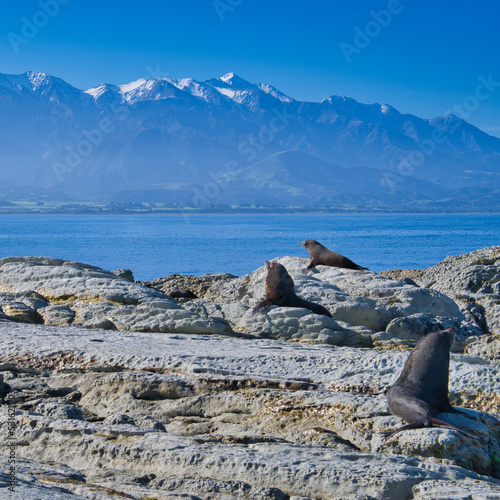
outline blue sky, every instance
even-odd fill
[[[481,100],[474,96],[482,78],[490,82],[500,82],[500,2],[477,0],[473,3],[455,0],[357,0],[300,0],[145,0],[141,1],[93,0],[25,0],[4,4],[0,21],[0,73],[22,73],[28,70],[46,72],[62,78],[78,88],[89,88],[104,82],[122,84],[147,76],[190,77],[201,80],[234,72],[250,81],[269,83],[296,99],[318,101],[330,95],[346,95],[364,103],[385,102],[401,111],[427,118],[443,114],[451,109],[463,109],[463,118],[489,133],[500,137],[500,85],[489,84],[490,92],[481,92]]]

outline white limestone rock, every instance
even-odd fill
[[[37,310],[43,320],[45,325],[54,326],[66,326],[72,324],[75,317],[75,312],[67,305],[48,305]]]
[[[168,492],[164,491],[160,493],[148,487],[141,487],[141,478],[131,475],[127,479],[131,482],[117,483],[106,481],[95,482],[89,481],[85,475],[63,464],[48,464],[18,457],[15,464],[15,483],[12,487],[7,472],[12,465],[9,461],[9,456],[0,455],[0,473],[1,495],[2,500],[115,500],[119,498],[127,498],[133,500],[143,500],[147,498],[153,500],[200,500],[199,497],[184,493]]]
[[[494,334],[485,336],[472,338],[468,340],[465,352],[473,356],[478,356],[484,359],[493,361],[500,362],[500,334]]]
[[[468,479],[460,481],[424,481],[413,487],[413,500],[500,500],[500,485],[490,484],[486,484],[480,481]]]
[[[42,414],[60,419],[70,419],[83,420],[83,414],[81,410],[74,405],[54,402],[42,402],[36,406],[35,411]]]
[[[18,450],[22,457],[47,462],[63,463],[88,475],[104,465],[137,476],[151,474],[179,479],[193,477],[229,482],[242,481],[258,489],[270,485],[290,495],[318,498],[331,498],[332,491],[339,497],[351,495],[366,495],[376,498],[407,498],[418,483],[431,480],[476,480],[486,487],[488,479],[458,467],[422,461],[401,456],[366,453],[340,453],[334,449],[271,442],[244,444],[225,444],[213,439],[193,438],[149,431],[132,426],[96,424],[74,420],[62,422],[49,417],[21,412],[16,432],[17,439],[31,444]],[[0,415],[0,428],[4,427],[5,419]]]
[[[438,291],[445,294],[456,302],[468,320],[492,334],[500,333],[500,246],[493,246],[462,255],[448,257],[440,263],[427,269],[391,271],[384,273],[392,276],[399,277],[407,276],[414,280],[419,286]]]
[[[0,259],[0,292],[19,294],[35,291],[41,299],[38,304],[40,312],[23,303],[11,302],[2,306],[5,315],[19,321],[34,322],[39,317],[49,325],[75,323],[91,328],[118,329],[145,331],[222,334],[232,334],[231,329],[226,322],[219,319],[203,318],[182,308],[173,300],[160,291],[137,284],[127,277],[123,278],[112,273],[89,265],[57,259],[38,257],[13,257]]]
[[[388,414],[387,401],[382,391],[396,380],[410,351],[389,351],[270,340],[191,335],[92,330],[92,335],[81,335],[83,328],[0,323],[0,372],[3,368],[14,391],[7,396],[9,403],[25,407],[15,415],[19,442],[29,442],[29,446],[18,446],[18,456],[47,463],[64,463],[86,478],[70,491],[85,496],[91,485],[128,493],[135,499],[175,492],[205,498],[219,489],[229,498],[288,498],[279,495],[315,498],[410,498],[415,487],[423,483],[422,494],[431,495],[433,481],[439,493],[449,480],[455,495],[469,491],[471,480],[479,493],[499,484],[487,476],[500,477],[494,457],[500,457],[498,399],[500,372],[497,365],[470,355],[452,354],[450,370],[450,393],[452,401],[475,409],[465,410],[473,419],[461,414],[443,414],[441,418],[467,431],[473,438],[446,429],[418,429],[401,433],[386,441],[382,432],[402,425],[401,419]],[[64,414],[40,415],[40,408],[62,407],[73,394],[81,395],[73,400],[86,420],[68,420]],[[0,409],[0,434],[8,424],[6,412]],[[138,480],[141,489],[127,489]]]
[[[294,280],[296,293],[307,300],[321,304],[331,312],[333,319],[322,317],[305,309],[272,306],[256,314],[252,314],[253,307],[265,297],[265,282],[267,275],[265,266],[239,279],[214,284],[204,297],[203,307],[211,300],[219,307],[223,316],[236,331],[269,338],[314,340],[339,345],[367,345],[372,341],[384,339],[376,333],[386,331],[393,338],[417,340],[431,329],[439,329],[441,324],[451,323],[457,327],[460,338],[484,333],[467,323],[457,304],[440,292],[425,289],[367,271],[359,271],[321,266],[317,266],[311,274],[304,274],[308,259],[292,257],[274,259],[285,267]],[[463,349],[464,341],[459,345]]]

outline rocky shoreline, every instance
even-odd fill
[[[312,273],[303,273],[309,260],[296,257],[276,258],[292,276],[298,295],[326,307],[334,318],[317,315],[306,309],[273,307],[254,315],[251,309],[265,297],[265,266],[243,277],[219,274],[196,277],[174,275],[147,283],[137,283],[128,269],[110,272],[80,263],[41,257],[15,257],[0,259],[0,394],[4,398],[0,414],[2,498],[45,499],[295,499],[500,499],[500,245],[449,259],[427,269],[376,273],[318,266]],[[401,420],[389,414],[384,392],[398,376],[411,348],[426,332],[454,326],[457,331],[450,367],[450,400],[474,419],[458,414],[445,414],[446,421],[467,431],[473,438],[445,429],[415,429],[385,440],[382,433],[401,424]],[[173,288],[188,288],[200,298],[179,302],[166,295]]]

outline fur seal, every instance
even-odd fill
[[[303,246],[308,250],[311,261],[307,268],[307,272],[318,265],[322,265],[357,270],[365,270],[369,269],[358,265],[346,257],[330,250],[315,240],[308,239],[300,243]]]
[[[333,317],[325,307],[318,304],[308,301],[297,296],[295,292],[294,282],[284,266],[278,263],[266,261],[265,263],[268,274],[266,280],[266,299],[257,304],[253,310],[253,314],[273,304],[282,307],[297,307],[306,308],[317,314]]]
[[[387,432],[385,436],[389,437],[403,430],[430,427],[439,427],[456,430],[468,436],[466,432],[437,418],[440,413],[464,413],[452,407],[449,401],[448,392],[450,348],[454,339],[455,329],[451,328],[446,330],[431,332],[421,339],[409,356],[399,377],[389,390],[387,396],[388,404],[391,414],[401,417],[407,424],[393,431]]]
[[[176,299],[194,299],[198,298],[194,293],[188,290],[187,290],[175,288],[170,290],[167,294],[170,297]]]

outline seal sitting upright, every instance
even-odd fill
[[[308,239],[303,242],[299,243],[308,250],[311,260],[311,261],[307,268],[307,272],[318,265],[322,265],[357,270],[367,270],[368,268],[359,266],[346,257],[330,250],[315,240]]]
[[[284,266],[278,263],[266,261],[265,263],[268,274],[266,280],[266,299],[257,304],[253,310],[253,314],[271,305],[275,305],[283,307],[293,307],[306,308],[317,314],[332,317],[329,311],[324,307],[318,304],[308,301],[297,296],[295,292],[295,288],[293,280]]]
[[[437,418],[440,413],[464,413],[451,406],[448,396],[448,389],[450,348],[454,339],[454,327],[446,330],[431,332],[419,341],[407,360],[402,372],[387,394],[388,404],[391,413],[404,419],[408,424],[385,434],[389,437],[403,430],[430,427],[441,427],[458,431],[465,435],[469,435],[462,430]]]

